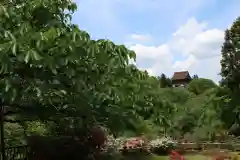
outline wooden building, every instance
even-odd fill
[[[192,79],[188,71],[183,71],[181,72],[175,72],[172,78],[172,83],[174,87],[183,86],[185,86],[189,84],[189,83]]]

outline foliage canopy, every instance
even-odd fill
[[[201,133],[200,139],[209,139],[220,130],[231,130],[232,124],[239,125],[239,105],[236,96],[239,91],[239,65],[236,59],[239,51],[239,19],[236,20],[230,30],[226,31],[225,40],[222,51],[223,58],[221,62],[222,68],[222,87],[218,86],[211,80],[200,78],[194,78],[187,88],[172,88],[170,79],[163,74],[159,78],[151,76],[145,71],[141,71],[135,66],[130,64],[128,60],[137,58],[135,53],[122,45],[117,45],[109,40],[93,40],[88,33],[79,29],[77,25],[71,23],[72,13],[77,9],[76,4],[68,0],[41,0],[14,0],[0,2],[0,86],[1,106],[7,106],[9,110],[6,114],[6,121],[19,123],[23,126],[24,134],[42,131],[33,124],[42,124],[43,134],[60,134],[60,130],[75,128],[81,129],[98,124],[105,126],[118,136],[123,136],[130,131],[134,134],[166,134],[176,137],[181,137],[189,133],[193,135]]]

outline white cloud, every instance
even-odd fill
[[[173,32],[173,36],[185,38],[191,38],[192,36],[202,32],[203,29],[206,29],[207,25],[207,23],[206,22],[200,23],[199,24],[195,18],[191,18],[187,21],[188,22],[180,27],[179,28],[174,34]]]
[[[149,41],[153,38],[149,35],[137,34],[133,34],[129,36],[132,38],[131,39],[139,41]]]
[[[165,43],[158,46],[146,46],[139,44],[134,45],[129,48],[136,52],[137,56],[137,65],[141,67],[141,64],[138,63],[138,61],[149,60],[150,58],[153,62],[152,67],[144,68],[154,75],[160,75],[162,72],[170,76],[176,71],[188,70],[192,74],[197,74],[201,77],[209,78],[217,82],[219,79],[218,73],[220,72],[220,59],[221,57],[220,52],[221,46],[223,42],[224,36],[224,31],[220,30],[216,28],[207,28],[207,22],[200,23],[194,18],[190,18],[187,22],[178,29],[172,36],[171,40]]]
[[[198,65],[198,61],[194,55],[189,55],[185,60],[179,61],[175,61],[172,67],[174,69],[178,69],[180,71],[184,71],[188,70],[192,68],[192,66],[194,66]]]
[[[138,58],[145,59],[143,58],[159,59],[160,61],[160,58],[166,57],[171,58],[168,56],[172,54],[171,53],[169,46],[165,44],[155,47],[153,46],[145,46],[140,44],[136,44],[136,45],[130,47],[130,49],[135,51],[137,54]]]
[[[182,26],[173,34],[173,38],[171,43],[168,45],[171,45],[174,52],[180,53],[188,56],[192,54],[201,59],[203,58],[207,58],[219,55],[220,51],[220,45],[222,44],[224,37],[224,32],[221,30],[215,28],[211,29],[207,29],[207,23],[199,23],[193,18],[192,18],[187,21],[187,23]]]
[[[130,49],[135,51],[137,55],[137,61],[136,65],[140,67],[139,68],[143,70],[147,70],[151,75],[156,75],[160,72],[163,72],[171,68],[172,63],[173,59],[170,48],[169,47],[167,44],[164,44],[156,47],[152,46],[145,46],[140,44],[136,44],[136,45],[130,47]],[[141,63],[145,63],[150,60],[154,60],[154,62],[150,68],[141,68]],[[138,62],[140,61],[140,63]]]

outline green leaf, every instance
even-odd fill
[[[72,4],[68,6],[68,10],[69,10],[73,12],[77,10],[77,5],[74,3],[72,3]]]
[[[134,60],[135,62],[136,60],[136,55],[134,51],[129,51],[129,58]]]
[[[36,43],[36,47],[39,48],[40,48],[41,44],[41,41],[39,39]]]
[[[76,41],[76,37],[77,35],[76,31],[74,33],[73,31],[72,39],[74,43]]]
[[[31,5],[34,5],[34,7],[37,7],[41,5],[42,4],[42,0],[36,0],[32,1],[34,3]]]
[[[24,59],[25,63],[28,63],[31,57],[31,53],[29,52],[27,52]]]
[[[12,95],[11,100],[12,102],[16,99],[17,95],[17,91],[14,87],[12,91],[13,92]]]
[[[48,39],[55,39],[58,35],[59,34],[58,30],[53,27],[52,26],[49,30],[43,33],[44,34],[42,35]]]
[[[2,74],[6,73],[8,68],[7,64],[1,64],[0,74]]]
[[[5,30],[4,35],[6,38],[10,38],[11,40],[16,41],[16,39],[10,31],[6,31]]]
[[[42,58],[35,50],[31,50],[32,57],[34,60],[38,60],[37,61],[42,59]]]
[[[10,17],[8,13],[6,8],[2,5],[0,5],[0,15],[2,15],[2,14],[6,16],[7,18],[11,18]]]
[[[20,27],[20,31],[19,32],[22,37],[27,31],[29,26],[29,24],[28,23],[23,23]]]
[[[7,42],[7,43],[0,44],[0,51],[4,52],[8,52],[12,45],[11,42]]]
[[[12,51],[13,55],[15,55],[16,57],[17,49],[17,45],[18,44],[14,43],[12,45]]]
[[[11,87],[11,85],[8,79],[7,81],[6,79],[5,83],[6,87],[5,85],[5,92],[8,92]]]
[[[36,60],[37,61],[42,59],[42,58],[35,50],[31,49],[32,50],[29,50],[25,56],[24,61],[26,62],[24,63],[28,63],[32,58],[32,60]]]

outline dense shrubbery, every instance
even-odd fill
[[[169,138],[164,137],[162,138],[157,138],[149,141],[144,139],[140,137],[130,138],[118,138],[116,139],[111,136],[109,136],[106,144],[104,148],[104,151],[111,154],[116,153],[114,154],[121,152],[128,152],[145,153],[149,152],[154,153],[160,155],[168,155],[172,150],[176,149],[178,143]]]
[[[156,139],[149,142],[151,143],[149,143],[152,153],[154,153],[160,155],[166,155],[170,153],[170,152],[176,148],[177,144],[177,142],[175,142],[169,138],[158,138]]]
[[[187,88],[172,88],[170,79],[163,75],[157,78],[149,75],[145,72],[139,70],[136,66],[129,64],[129,60],[136,58],[136,54],[122,45],[116,45],[108,40],[92,40],[88,34],[70,22],[71,13],[76,10],[76,4],[68,0],[59,1],[55,0],[49,1],[28,0],[24,1],[13,0],[0,2],[0,51],[0,86],[1,106],[5,106],[11,110],[5,115],[6,127],[6,141],[8,145],[24,144],[24,137],[35,133],[47,136],[62,136],[83,135],[94,125],[99,124],[108,128],[110,133],[117,137],[129,137],[143,134],[150,139],[159,136],[170,136],[176,139],[181,139],[188,136],[194,141],[211,140],[219,133],[227,131],[239,136],[239,92],[239,64],[236,58],[234,59],[227,53],[239,53],[239,45],[235,46],[239,40],[239,18],[230,29],[226,31],[225,41],[222,51],[223,58],[221,63],[222,67],[222,86],[218,86],[210,80],[198,78],[194,79]],[[233,67],[225,67],[231,64]],[[114,147],[107,150],[114,150]]]

